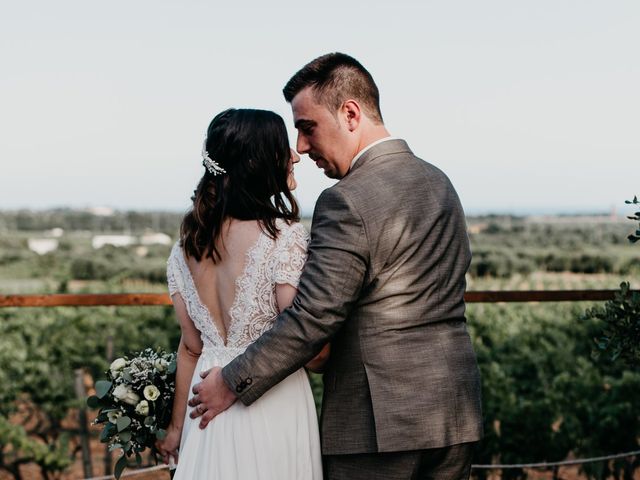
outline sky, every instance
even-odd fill
[[[0,209],[106,206],[122,209],[186,211],[190,204],[189,198],[203,171],[200,154],[206,127],[215,114],[229,107],[270,108],[285,118],[293,144],[296,135],[290,110],[280,91],[288,79],[307,62],[324,53],[339,51],[355,56],[371,73],[379,86],[384,122],[392,135],[406,139],[415,154],[445,171],[454,184],[468,213],[563,213],[616,210],[625,214],[624,200],[640,193],[638,167],[640,156],[640,4],[637,0],[437,1],[261,1],[139,0],[99,2],[91,0],[29,0],[3,3],[0,24]],[[319,193],[333,183],[305,156],[295,169],[299,185],[296,193],[305,213],[310,213]]]

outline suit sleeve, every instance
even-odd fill
[[[268,331],[223,369],[222,374],[226,383],[245,405],[251,404],[272,387],[301,367],[316,355],[333,334],[339,330],[359,296],[369,262],[369,254],[364,226],[361,218],[344,194],[333,188],[324,191],[318,200],[313,218],[307,261],[301,276],[297,294],[292,305],[277,317],[272,328]]]

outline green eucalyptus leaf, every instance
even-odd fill
[[[101,404],[99,397],[93,395],[89,397],[88,397],[86,401],[87,406],[92,409],[96,409],[100,407],[100,402]]]
[[[163,440],[166,436],[166,430],[162,429],[158,429],[155,433],[156,438],[159,440]]]
[[[131,421],[130,417],[126,416],[120,416],[116,421],[118,432],[121,432],[131,425]]]
[[[127,443],[130,442],[131,438],[132,435],[130,431],[123,431],[118,434],[120,441],[124,443],[125,444],[123,448],[124,448],[126,452],[128,449]]]
[[[118,460],[114,468],[114,474],[115,478],[119,480],[123,472],[127,465],[127,459],[125,455],[123,454]]]
[[[112,423],[107,423],[103,429],[100,436],[100,440],[103,444],[104,443],[108,442],[115,432],[114,427],[115,427]]]
[[[108,393],[112,386],[112,382],[104,380],[101,380],[96,382],[95,386],[96,392],[96,396],[100,399],[101,399]]]

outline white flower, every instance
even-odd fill
[[[113,391],[113,396],[118,400],[124,403],[132,405],[136,405],[140,399],[138,395],[133,391],[131,387],[121,384],[117,385]]]
[[[114,388],[113,392],[113,396],[117,399],[119,400],[127,394],[128,388],[127,386],[123,384],[119,384]]]
[[[139,414],[144,416],[148,415],[149,411],[149,405],[147,401],[145,400],[141,400],[137,405],[135,409],[135,412]]]
[[[168,365],[167,361],[161,358],[155,360],[154,365],[154,366],[158,372],[163,372],[167,369]]]
[[[120,375],[119,374],[122,369],[126,366],[126,360],[123,358],[116,358],[111,364],[109,368],[113,377],[115,378]]]
[[[110,411],[112,412],[107,412],[108,421],[111,423],[116,424],[119,417],[123,415],[122,414],[120,411]]]
[[[160,396],[160,392],[158,388],[153,385],[147,385],[144,389],[143,393],[145,398],[150,401],[154,401]]]

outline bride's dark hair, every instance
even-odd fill
[[[206,170],[194,193],[192,209],[185,215],[180,228],[181,244],[187,256],[192,257],[199,261],[203,258],[210,258],[216,263],[221,257],[216,244],[221,235],[223,223],[227,217],[243,220],[258,220],[262,230],[274,239],[277,234],[276,219],[281,218],[289,223],[299,220],[299,207],[288,186],[290,151],[287,133],[283,119],[274,112],[254,109],[229,109],[218,114],[210,123],[207,134],[206,149],[208,156],[220,165],[227,173],[215,175]]]

